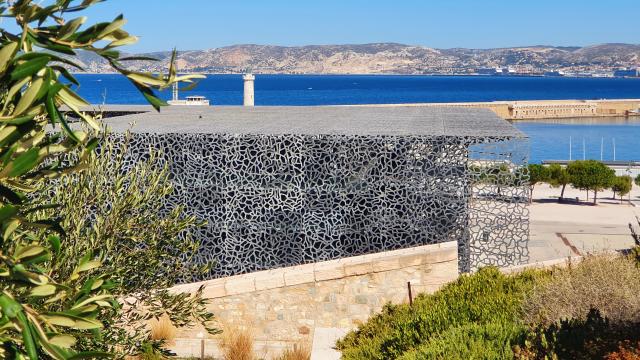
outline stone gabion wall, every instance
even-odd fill
[[[512,153],[493,150],[493,155],[511,165],[502,170],[512,178],[499,197],[488,196],[478,186],[489,188],[494,180],[479,173],[491,173],[486,166],[476,167],[470,166],[474,156],[486,151],[485,145],[501,147],[507,139],[485,139],[458,137],[309,135],[152,134],[134,134],[129,150],[132,163],[153,149],[158,150],[169,164],[176,191],[167,206],[184,202],[189,213],[209,222],[194,235],[202,241],[202,248],[196,256],[196,262],[215,262],[210,278],[455,240],[460,244],[460,268],[467,271],[477,264],[509,264],[522,262],[526,255],[527,224],[522,224],[523,207],[526,211],[525,176],[514,170],[518,165],[511,164]]]

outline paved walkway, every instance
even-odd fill
[[[530,208],[530,258],[532,263],[571,256],[577,256],[600,252],[627,249],[635,245],[630,234],[629,223],[637,224],[635,217],[640,215],[640,208],[611,198],[611,191],[606,191],[600,194],[600,199],[597,206],[593,206],[586,203],[585,192],[567,188],[565,197],[575,198],[580,197],[583,202],[577,204],[557,203],[558,189],[553,189],[546,185],[540,185],[534,192],[534,201]],[[635,186],[630,198],[635,201],[640,200],[640,189]]]
[[[336,342],[347,334],[348,330],[339,328],[316,328],[314,333],[312,353],[311,354],[311,360],[339,360],[341,357],[341,353],[335,349]]]

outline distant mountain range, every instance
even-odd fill
[[[457,74],[473,73],[482,68],[509,67],[518,73],[533,74],[548,71],[601,72],[619,68],[640,67],[640,44],[605,44],[583,47],[536,46],[488,49],[468,49],[462,48],[440,49],[391,43],[375,43],[355,45],[318,45],[289,47],[265,45],[236,45],[206,50],[180,51],[177,62],[180,72],[239,73],[249,70],[255,73],[316,74]],[[139,55],[151,56],[161,60],[157,62],[134,61],[127,64],[131,69],[147,71],[165,71],[171,52],[159,52]],[[92,54],[83,53],[78,56],[88,72],[111,72],[108,64]]]

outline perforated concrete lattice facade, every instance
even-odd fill
[[[132,163],[153,149],[161,151],[164,159],[169,162],[176,191],[167,205],[186,203],[188,212],[209,222],[195,236],[204,243],[196,258],[200,262],[215,262],[210,278],[455,240],[459,245],[460,268],[464,271],[483,265],[493,264],[503,266],[522,263],[528,259],[527,174],[521,170],[527,161],[528,144],[524,135],[488,110],[415,107],[277,107],[259,108],[214,107],[167,109],[159,113],[146,112],[107,119],[114,131],[125,131],[132,120],[136,122],[130,153]]]

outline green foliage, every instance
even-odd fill
[[[639,175],[638,174],[634,180],[634,183],[638,186],[640,186],[640,174]]]
[[[167,359],[168,354],[157,349],[153,344],[148,342],[144,342],[141,347],[141,351],[138,357],[141,360],[162,360]]]
[[[424,344],[400,357],[401,360],[448,359],[456,360],[479,359],[499,359],[510,360],[514,359],[513,347],[524,342],[526,334],[526,328],[522,325],[511,322],[503,323],[495,322],[484,324],[470,323],[450,328],[439,334],[435,335]]]
[[[381,313],[374,316],[367,322],[338,342],[337,346],[342,352],[344,359],[394,359],[409,351],[429,342],[435,336],[454,328],[474,324],[481,326],[489,323],[512,324],[517,325],[524,296],[531,291],[536,279],[545,276],[542,272],[528,271],[512,276],[503,275],[497,268],[486,268],[473,275],[463,275],[455,282],[447,285],[432,295],[422,294],[415,299],[413,308],[406,304],[398,305],[387,304]]]
[[[566,187],[566,186],[572,182],[571,176],[570,175],[566,168],[558,164],[551,164],[548,168],[548,183],[553,187],[560,187],[562,188],[559,200],[562,201]]]
[[[32,213],[37,210],[26,193],[35,192],[42,180],[74,171],[83,164],[97,143],[91,132],[82,131],[82,125],[97,132],[100,128],[98,120],[82,110],[89,104],[77,95],[70,84],[80,85],[64,66],[80,68],[73,60],[76,50],[92,52],[108,60],[115,70],[125,74],[155,108],[164,104],[153,95],[153,90],[166,88],[178,81],[191,81],[191,77],[178,77],[172,64],[168,76],[129,72],[122,67],[120,53],[114,49],[137,40],[121,28],[126,22],[120,15],[114,21],[101,23],[81,29],[87,18],[81,17],[66,21],[64,17],[92,6],[98,0],[10,1],[0,0],[0,16],[7,21],[14,20],[17,33],[0,27],[0,221],[2,228],[0,243],[0,282],[2,289],[0,296],[0,358],[44,358],[65,359],[86,357],[97,358],[106,354],[90,351],[79,353],[75,342],[87,339],[99,339],[103,327],[102,314],[118,307],[109,292],[113,284],[105,274],[96,274],[102,263],[91,250],[77,256],[80,260],[68,259],[66,274],[54,274],[49,267],[67,246],[63,230],[55,217],[33,218]],[[74,149],[80,149],[77,161],[69,166],[51,160],[53,156],[66,153]],[[77,118],[81,125],[73,128],[69,125],[68,115]],[[44,131],[47,125],[54,125],[53,132]]]
[[[613,192],[619,194],[621,201],[623,196],[628,194],[631,191],[633,182],[631,176],[624,175],[622,176],[618,176],[613,180],[611,184],[611,188]]]
[[[535,186],[538,183],[544,182],[548,181],[549,177],[549,168],[543,165],[539,164],[528,164],[529,183],[531,187]]]
[[[43,209],[33,213],[37,216],[52,216],[57,213],[62,218],[60,224],[66,229],[68,245],[61,249],[60,254],[52,263],[52,271],[67,276],[72,270],[68,261],[90,250],[103,261],[103,267],[96,272],[100,274],[109,274],[116,285],[111,292],[117,295],[126,295],[145,289],[160,289],[173,286],[181,279],[200,274],[209,269],[191,265],[193,256],[198,250],[200,245],[190,234],[195,228],[202,225],[194,216],[186,216],[184,205],[178,205],[168,210],[166,199],[174,192],[169,177],[168,163],[162,161],[160,155],[152,150],[146,158],[127,169],[127,151],[131,137],[130,133],[117,138],[106,136],[101,143],[99,152],[87,158],[84,171],[43,183],[33,203]],[[50,203],[59,204],[56,209],[47,209],[44,205]]]
[[[149,338],[148,320],[166,314],[176,327],[188,327],[201,323],[212,333],[218,332],[212,325],[213,315],[205,309],[207,304],[199,290],[194,296],[163,290],[174,285],[180,280],[208,272],[208,267],[192,266],[192,259],[200,244],[191,237],[190,232],[201,225],[194,216],[185,216],[182,204],[167,210],[165,199],[174,192],[169,177],[168,164],[162,162],[160,154],[152,151],[146,159],[135,164],[130,168],[126,167],[126,156],[131,134],[120,137],[107,136],[102,140],[99,151],[88,157],[83,171],[43,183],[33,203],[40,208],[33,216],[52,216],[52,211],[62,217],[61,224],[66,230],[68,243],[51,263],[51,272],[64,275],[74,270],[68,265],[70,260],[87,251],[91,250],[104,265],[93,272],[97,275],[108,276],[112,280],[111,294],[124,296],[126,307],[105,314],[103,320],[109,325],[99,341],[84,341],[80,345],[124,355],[134,355],[141,351],[140,344],[159,347],[161,343],[144,342]],[[59,204],[54,210],[43,206],[50,202]]]
[[[533,198],[533,191],[536,184],[539,183],[548,181],[549,177],[549,172],[547,167],[543,165],[539,164],[529,164],[527,168],[528,173],[529,177],[530,195],[529,200],[531,202]]]
[[[606,166],[601,162],[594,160],[585,160],[583,161],[574,161],[568,164],[567,170],[571,177],[572,185],[576,188],[584,190],[590,190],[594,192],[594,204],[597,204],[597,192],[610,187],[615,177],[615,171]]]
[[[90,253],[83,257],[74,269],[69,277],[58,280],[51,278],[46,271],[47,261],[58,253],[60,240],[54,235],[49,236],[51,247],[49,249],[15,235],[9,238],[19,244],[7,252],[4,246],[0,259],[2,266],[0,273],[3,289],[0,295],[1,323],[0,336],[0,358],[20,358],[39,359],[46,355],[56,359],[66,359],[79,356],[103,357],[108,354],[92,351],[80,353],[71,350],[77,340],[77,334],[89,331],[96,333],[104,327],[97,317],[104,308],[118,307],[108,292],[109,284],[103,276],[84,276],[101,265],[98,261],[93,260]],[[48,311],[38,311],[45,307]]]

